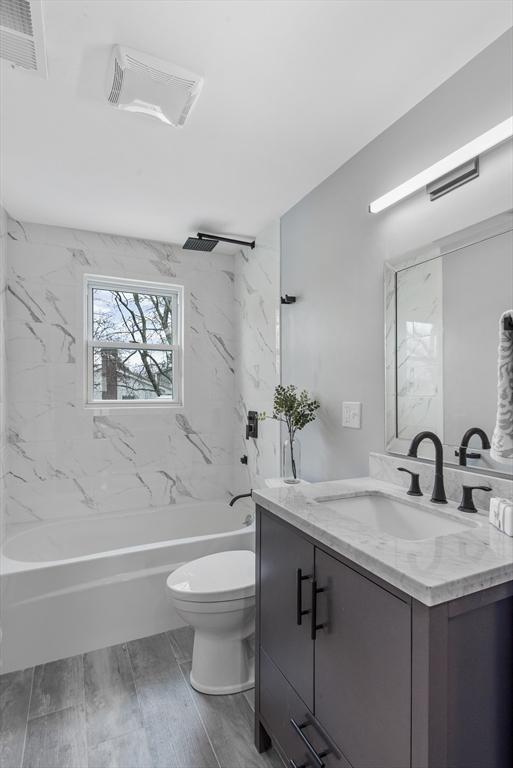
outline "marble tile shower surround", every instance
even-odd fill
[[[235,255],[235,322],[237,341],[238,364],[235,379],[235,398],[238,427],[235,432],[234,447],[234,458],[237,463],[242,455],[248,455],[248,465],[239,464],[238,491],[244,492],[251,488],[263,487],[265,478],[280,476],[280,439],[278,423],[268,420],[259,422],[259,439],[245,439],[245,428],[248,410],[271,412],[275,387],[280,381],[279,343],[280,295],[279,271],[280,267],[280,225],[278,221],[268,226],[258,237],[255,250],[243,249]]]
[[[18,524],[198,500],[228,498],[241,483],[237,456],[234,460],[234,435],[241,430],[241,414],[234,389],[239,363],[236,321],[234,257],[217,253],[195,253],[170,244],[26,223],[9,220],[7,236],[7,367],[9,402],[7,430],[8,462],[6,477],[8,523]],[[183,408],[108,408],[84,407],[83,380],[83,283],[85,273],[182,284],[185,290],[185,392]],[[259,296],[259,288],[251,285],[264,311],[252,319],[252,334],[263,334],[260,321],[267,312],[267,296]]]
[[[4,534],[5,488],[6,438],[6,360],[5,337],[6,307],[5,308],[6,267],[7,216],[4,209],[0,207],[0,539]]]
[[[407,473],[399,472],[397,468],[402,467],[418,473],[421,486],[424,494],[429,497],[433,488],[434,474],[434,464],[389,454],[369,453],[369,474],[372,478],[396,484],[408,489],[410,479]],[[475,503],[481,509],[486,510],[489,506],[489,500],[492,495],[513,500],[513,480],[497,477],[492,475],[480,474],[445,466],[444,471],[444,482],[447,498],[453,501],[460,502],[462,495],[462,485],[489,485],[492,489],[491,493],[479,491],[474,492]]]

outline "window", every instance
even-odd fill
[[[87,277],[87,353],[88,403],[107,402],[111,404],[134,402],[148,404],[162,403],[181,404],[182,338],[182,303],[183,292],[181,287],[119,279]]]

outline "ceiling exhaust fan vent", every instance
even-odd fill
[[[0,7],[0,22],[2,26],[29,36],[33,36],[33,30],[30,5],[29,0],[2,0]]]
[[[123,80],[123,70],[116,59],[114,62],[114,69],[112,87],[108,99],[112,104],[118,104]]]
[[[18,67],[35,72],[45,77],[47,76],[42,8],[41,0],[1,0],[0,9],[0,59],[8,63],[13,67]]]
[[[185,122],[202,88],[203,80],[200,76],[171,63],[117,44],[113,49],[110,63],[107,90],[107,98],[110,104],[120,109],[147,114],[175,127],[181,127]]]

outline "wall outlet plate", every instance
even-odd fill
[[[342,426],[347,428],[360,429],[361,427],[361,418],[362,402],[343,402],[342,407]]]

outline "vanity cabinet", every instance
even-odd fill
[[[257,505],[257,589],[255,739],[260,752],[273,743],[289,768],[506,768],[513,764],[513,735],[510,716],[513,711],[513,582],[429,608],[348,560]]]
[[[295,725],[311,722],[300,732],[322,752],[326,748],[319,733],[325,731],[344,757],[355,767],[408,768],[410,752],[410,671],[411,649],[409,604],[386,591],[309,542],[300,534],[273,516],[262,513],[259,526],[260,544],[259,642],[262,653],[260,672],[261,712],[265,718],[280,725],[280,744],[287,757],[304,743]],[[281,706],[281,718],[273,709]]]

